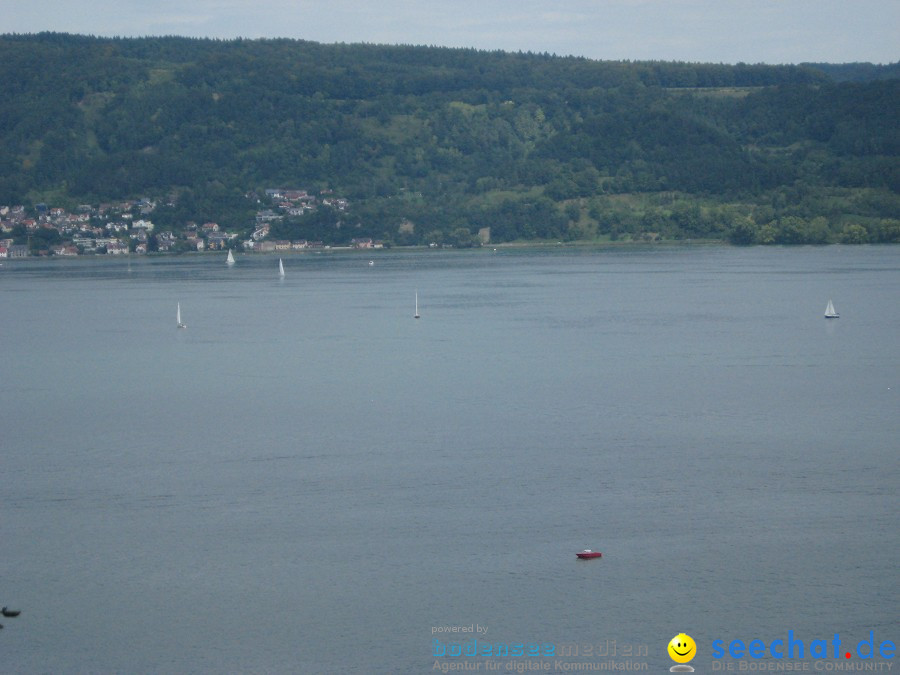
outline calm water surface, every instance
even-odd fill
[[[2,672],[160,672],[433,673],[433,627],[478,624],[489,630],[482,642],[645,645],[650,671],[667,671],[666,643],[681,631],[698,641],[697,672],[710,672],[712,640],[842,637],[846,644],[874,636],[898,643],[900,492],[900,247],[545,250],[298,255],[285,258],[286,278],[277,279],[277,257],[240,256],[232,269],[218,256],[120,260],[6,261],[0,269],[2,544],[0,602],[24,610],[0,634]],[[600,561],[577,562],[574,552],[586,547],[604,551]],[[822,318],[829,297],[842,315],[838,321]],[[174,327],[177,301],[188,329]],[[416,290],[422,319],[412,318]]]

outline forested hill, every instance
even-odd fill
[[[854,81],[859,82],[900,78],[900,62],[892,64],[850,63],[841,64],[811,63],[802,64],[806,67],[822,72],[830,79],[836,82]]]
[[[404,46],[330,45],[294,40],[106,39],[60,34],[0,35],[0,204],[71,206],[143,197],[159,201],[153,221],[177,232],[187,221],[216,221],[232,231],[249,232],[268,187],[332,194],[347,200],[345,211],[318,209],[273,223],[273,235],[295,239],[311,233],[331,244],[366,236],[399,245],[441,241],[465,246],[489,235],[492,242],[520,240],[727,238],[736,243],[900,241],[900,85],[896,66],[784,66],[602,61],[538,54]]]

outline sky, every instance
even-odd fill
[[[745,63],[857,62],[890,63],[900,60],[900,0],[168,0],[0,0],[0,33],[31,33],[50,31],[90,35],[130,37],[169,35],[218,38],[294,38],[318,42],[423,45],[574,55],[594,59]]]

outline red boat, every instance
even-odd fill
[[[586,550],[576,553],[576,556],[581,559],[587,559],[598,558],[602,557],[602,552],[595,552],[590,549],[584,549]]]

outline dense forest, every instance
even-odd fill
[[[542,54],[405,46],[325,44],[292,40],[214,40],[179,38],[108,39],[64,34],[0,35],[0,204],[75,206],[143,196],[161,201],[153,220],[176,230],[186,222],[214,220],[234,231],[252,230],[259,195],[269,187],[331,192],[349,200],[346,212],[315,211],[278,224],[278,235],[297,238],[312,231],[329,243],[369,236],[396,245],[442,242],[469,246],[490,227],[490,242],[530,240],[639,240],[716,238],[738,243],[900,242],[900,65],[845,64],[784,66],[602,61]]]

